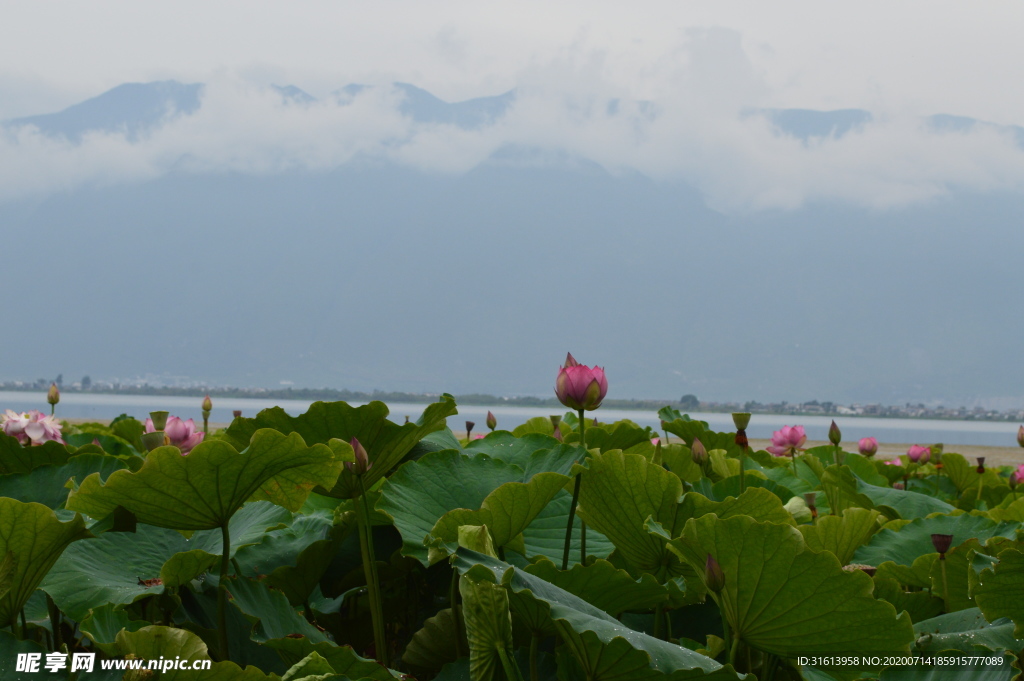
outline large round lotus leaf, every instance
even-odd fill
[[[149,625],[149,622],[138,620],[131,620],[124,609],[116,609],[114,605],[108,604],[92,608],[84,618],[78,622],[79,630],[92,641],[94,645],[106,654],[111,656],[116,655],[115,638],[122,630],[135,631]]]
[[[536,557],[542,556],[560,565],[563,556],[565,535],[571,501],[571,494],[564,490],[557,493],[551,501],[537,516],[523,534],[525,556],[531,560]],[[586,531],[586,548],[588,556],[599,558],[606,558],[613,552],[614,547],[610,540],[594,528],[587,526]],[[570,557],[577,557],[581,554],[582,522],[578,513],[574,518],[574,526],[570,548]]]
[[[567,475],[556,473],[538,473],[527,482],[511,482],[503,484],[486,496],[478,510],[456,509],[448,512],[439,519],[431,531],[431,535],[444,543],[457,544],[459,527],[465,525],[486,525],[491,533],[496,547],[503,548],[522,533],[570,479]],[[439,559],[432,556],[431,563]]]
[[[506,589],[486,579],[476,579],[470,569],[459,579],[459,589],[462,601],[462,609],[470,655],[471,676],[476,681],[492,681],[497,678],[508,678],[501,674],[502,664],[501,655],[510,660],[513,652],[512,625],[509,603],[509,595]]]
[[[627,610],[646,611],[668,601],[668,589],[649,574],[644,574],[636,581],[626,571],[615,568],[609,561],[597,560],[585,566],[577,564],[567,571],[560,571],[551,560],[541,560],[526,566],[524,570],[588,602],[615,617]]]
[[[15,438],[0,432],[0,474],[12,474],[27,473],[39,466],[65,463],[75,450],[55,441],[49,441],[37,446],[25,447]]]
[[[915,624],[914,629],[918,637],[914,645],[915,650],[927,652],[936,652],[944,650],[958,650],[963,652],[1008,651],[1016,653],[1024,649],[1024,641],[1013,637],[1013,623],[1009,619],[1001,618],[990,623],[978,608],[971,608],[941,615]]]
[[[193,661],[210,659],[206,646],[198,636],[186,630],[159,626],[146,626],[134,632],[123,631],[117,635],[115,645],[120,657],[132,655],[137,659],[152,660],[174,660],[178,658]],[[209,670],[178,670],[170,669],[157,674],[162,681],[270,681],[278,677],[272,675],[268,675],[257,668],[250,666],[243,669],[231,661],[214,662]]]
[[[484,455],[468,456],[453,449],[428,454],[417,461],[409,461],[385,481],[376,508],[392,518],[403,539],[402,554],[418,559],[426,565],[428,561],[427,539],[437,521],[447,512],[456,509],[478,509],[488,494],[503,484],[522,480],[523,470],[517,466],[501,462]]]
[[[0,626],[10,625],[48,572],[71,542],[93,536],[85,527],[81,515],[66,523],[58,520],[50,509],[38,503],[24,503],[10,498],[0,498],[0,560],[5,566],[7,591],[0,599]]]
[[[733,680],[740,678],[730,666],[723,666],[712,659],[678,645],[653,638],[624,626],[614,617],[548,582],[486,555],[460,548],[456,554],[455,565],[460,572],[474,571],[474,575],[480,576],[482,567],[491,572],[495,583],[503,585],[515,595],[538,603],[540,607],[547,610],[567,648],[582,668],[586,678],[596,681],[649,681],[697,679],[702,681]]]
[[[73,544],[55,564],[41,585],[62,611],[75,620],[82,620],[91,608],[109,603],[116,605],[128,604],[146,595],[164,592],[165,585],[175,585],[188,581],[218,563],[222,548],[222,536],[220,530],[195,532],[189,540],[177,531],[152,526],[140,525],[135,532],[107,532],[95,538]],[[249,503],[233,516],[229,525],[232,552],[260,540],[265,530],[276,526],[292,516],[286,509],[265,502]]]
[[[643,524],[651,517],[670,532],[675,529],[676,513],[682,490],[681,480],[662,466],[654,464],[641,455],[628,455],[618,451],[604,453],[593,453],[589,458],[589,468],[582,473],[578,512],[581,518],[612,541],[619,553],[638,570],[658,574],[667,568],[664,540],[647,532]]]
[[[882,529],[865,545],[857,549],[852,562],[877,566],[889,560],[899,565],[911,566],[919,556],[936,552],[931,539],[931,534],[948,534],[953,536],[952,546],[956,546],[970,538],[977,538],[983,541],[994,536],[1013,537],[1020,524],[1012,522],[998,523],[984,516],[964,514],[954,515],[939,515],[917,519],[896,530]]]
[[[703,577],[708,555],[714,556],[725,574],[725,586],[716,600],[736,636],[757,649],[784,657],[855,650],[862,653],[906,651],[914,637],[910,617],[904,613],[898,617],[892,605],[872,597],[872,580],[862,572],[846,572],[832,553],[807,551],[801,533],[791,526],[757,522],[747,516],[721,519],[712,514],[688,521],[680,538],[672,541],[669,545]]]
[[[138,472],[119,471],[110,475],[104,485],[97,474],[90,475],[68,497],[67,508],[85,513],[95,518],[104,518],[120,506],[135,514],[139,522],[178,530],[204,530],[223,526],[245,501],[265,499],[294,511],[298,510],[315,486],[332,487],[342,467],[328,447],[319,444],[309,447],[295,433],[286,436],[268,428],[255,433],[247,448],[239,452],[224,440],[205,441],[183,457],[176,447],[160,447],[151,452]]]
[[[259,641],[281,638],[300,634],[315,643],[328,640],[324,633],[312,625],[291,606],[283,593],[270,588],[262,582],[241,577],[230,577],[227,581],[228,590],[232,597],[234,605],[247,615],[260,620],[254,630],[253,639]]]
[[[329,444],[333,439],[347,443],[355,437],[366,450],[372,466],[363,476],[362,484],[368,489],[400,463],[422,438],[445,427],[446,418],[458,413],[452,396],[444,395],[438,402],[428,405],[417,422],[400,425],[387,419],[390,410],[383,402],[375,401],[359,407],[353,407],[344,402],[314,402],[304,414],[292,417],[279,407],[262,410],[254,419],[242,418],[235,419],[224,434],[225,441],[240,449],[246,446],[259,429],[271,428],[285,434],[296,433],[307,443]],[[333,497],[346,498],[357,496],[360,492],[359,481],[355,475],[346,469],[342,471],[335,484],[325,486]]]
[[[1010,549],[999,553],[999,562],[993,567],[984,569],[976,576],[976,581],[972,578],[971,593],[978,607],[990,621],[1003,617],[1011,619],[1016,626],[1014,634],[1017,638],[1024,639],[1024,552],[1018,550]]]
[[[879,528],[877,521],[879,513],[871,509],[847,508],[841,516],[821,516],[814,525],[804,525],[799,527],[808,548],[813,551],[828,551],[837,557],[842,565],[850,563],[856,550],[870,539]]]
[[[874,578],[875,585],[874,594],[877,599],[884,600],[892,604],[897,612],[907,611],[911,618],[915,623],[933,618],[943,612],[944,604],[943,600],[923,590],[915,591],[904,591],[900,582],[894,578],[880,576],[877,572]]]
[[[32,472],[0,476],[0,497],[14,498],[22,501],[41,503],[53,509],[63,508],[69,492],[64,484],[71,478],[81,480],[93,473],[98,473],[101,480],[105,480],[114,471],[129,468],[125,461],[114,456],[97,454],[79,454],[71,457],[63,464],[50,464],[35,467]]]
[[[872,485],[855,476],[848,466],[830,466],[821,477],[821,485],[827,496],[830,510],[838,511],[851,507],[874,508],[883,506],[895,510],[901,518],[910,519],[924,517],[933,513],[948,513],[954,510],[953,506],[933,497],[916,492]]]
[[[552,437],[537,433],[532,433],[517,437],[505,431],[496,431],[481,439],[473,441],[465,447],[465,453],[470,455],[477,454],[485,454],[494,459],[516,465],[525,470],[533,453],[558,447],[560,443]],[[574,451],[579,448],[568,446]]]

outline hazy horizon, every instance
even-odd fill
[[[59,3],[12,8],[0,38],[0,220],[9,258],[0,277],[13,315],[0,336],[8,355],[0,380],[166,377],[223,385],[546,396],[566,351],[608,370],[611,397],[673,399],[690,392],[705,400],[1024,406],[1024,377],[1016,359],[1024,321],[1012,302],[1023,281],[1015,256],[1024,246],[1024,97],[1009,87],[1024,71],[1014,27],[1024,8],[868,2],[853,9],[797,1],[777,4],[652,2],[629,12],[611,3],[532,6],[532,13],[454,3],[365,8],[315,1],[303,14],[267,4],[259,11],[213,6],[196,23],[193,3],[144,10],[120,1],[90,7]],[[933,30],[919,31],[923,11]]]

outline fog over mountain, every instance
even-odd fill
[[[0,218],[7,244],[2,280],[12,313],[0,336],[9,359],[0,378],[180,376],[216,384],[325,386],[349,389],[547,394],[567,349],[584,363],[606,365],[613,397],[791,400],[1024,404],[1024,384],[1017,359],[1024,322],[1015,301],[1022,279],[1016,253],[1024,252],[1024,129],[946,114],[904,117],[858,109],[823,111],[755,107],[697,83],[659,99],[633,100],[605,92],[555,90],[536,85],[452,103],[408,83],[351,84],[318,96],[288,84],[260,87],[227,80],[201,84],[170,81],[125,84],[64,110],[4,121],[0,133]]]

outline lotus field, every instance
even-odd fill
[[[803,427],[778,430],[767,450],[754,451],[745,436],[750,414],[734,414],[735,432],[717,432],[667,406],[660,412],[662,431],[598,419],[608,385],[603,369],[578,364],[570,355],[557,374],[555,390],[568,412],[503,430],[490,413],[483,429],[457,422],[455,400],[445,394],[413,422],[393,423],[385,403],[318,402],[297,417],[273,407],[215,432],[163,412],[74,426],[42,412],[6,413],[0,444],[0,678],[342,681],[401,679],[448,681],[727,679],[794,680],[1012,679],[1020,674],[1024,637],[1024,484],[1024,468],[990,467],[935,446],[919,446],[893,462],[876,460],[877,441],[866,437],[848,452],[834,424],[829,445],[807,448]],[[24,672],[13,665],[28,652],[46,660],[93,652],[96,660],[211,660],[209,669],[53,671]]]

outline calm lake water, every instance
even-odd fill
[[[844,443],[873,435],[882,443],[935,443],[1016,447],[1017,422],[1002,422],[842,417],[836,419],[843,433]],[[108,420],[124,412],[141,420],[145,419],[149,411],[166,410],[177,416],[201,421],[201,398],[128,395],[65,393],[57,409],[57,416],[66,418]],[[459,414],[448,421],[452,430],[464,430],[466,420],[475,422],[475,432],[486,432],[485,419],[488,409],[495,413],[499,428],[509,430],[533,417],[565,412],[546,407],[490,406],[459,406]],[[264,408],[279,406],[294,416],[308,410],[311,401],[219,397],[213,400],[211,422],[224,423],[231,421],[233,410],[241,410],[244,416],[251,417]],[[754,414],[747,433],[752,438],[769,438],[773,431],[785,425],[804,425],[810,440],[826,440],[831,417],[767,415]],[[0,391],[0,409],[49,411],[45,393],[15,392]],[[629,419],[641,425],[659,428],[659,420],[655,411],[602,409],[591,413],[602,422]],[[401,423],[407,415],[414,420],[421,414],[425,405],[391,403],[391,420]],[[715,430],[730,431],[733,427],[730,415],[717,413],[695,413],[690,416],[704,420]]]

